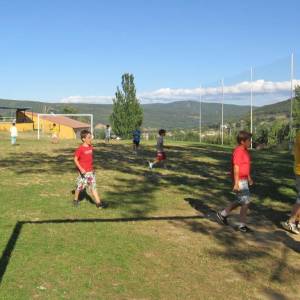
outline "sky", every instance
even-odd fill
[[[92,0],[48,0],[28,0],[24,1],[0,0],[0,98],[11,99],[57,102],[70,102],[110,103],[123,74],[127,72],[134,74],[137,93],[142,103],[167,102],[178,100],[196,100],[201,96],[204,101],[215,101],[215,94],[219,97],[222,90],[221,80],[222,78],[227,102],[246,104],[251,86],[250,68],[253,67],[252,88],[260,105],[280,100],[290,95],[290,69],[291,53],[294,53],[295,69],[295,78],[300,80],[300,72],[296,65],[300,57],[299,20],[300,0],[277,1],[265,0],[240,1],[164,0],[112,0],[108,1]]]

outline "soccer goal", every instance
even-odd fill
[[[72,128],[72,121],[68,122],[68,119],[62,117],[89,117],[89,126],[92,136],[94,132],[93,127],[93,114],[66,114],[44,113],[40,113],[42,114],[37,114],[37,137],[38,141],[41,137],[41,133],[50,133],[53,128],[53,124],[55,124],[59,126],[61,125],[65,127],[69,127]],[[81,122],[74,119],[71,119],[74,121]],[[78,130],[81,127],[77,127]]]

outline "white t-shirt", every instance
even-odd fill
[[[11,137],[17,137],[18,135],[18,131],[16,127],[14,126],[13,125],[10,129]]]
[[[111,128],[110,127],[105,129],[105,134],[106,138],[110,138],[111,132]]]

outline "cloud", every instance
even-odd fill
[[[250,92],[252,87],[253,94],[255,102],[255,105],[263,105],[285,100],[290,97],[291,81],[281,81],[277,82],[261,80],[257,80],[252,82],[245,81],[232,85],[224,85],[224,101],[227,103],[238,104],[242,105],[249,104]],[[221,101],[222,95],[222,88],[220,84],[219,86],[211,86],[199,88],[189,89],[182,88],[180,89],[163,88],[153,91],[139,93],[137,96],[143,104],[156,103],[168,103],[176,101],[192,100],[199,101],[201,95],[203,102],[217,102]],[[108,104],[112,104],[113,96],[70,96],[59,100],[63,103],[85,103]],[[300,85],[300,80],[294,80],[293,86]]]
[[[290,81],[275,82],[262,80],[258,80],[253,82],[245,81],[232,85],[225,85],[223,89],[225,100],[242,100],[247,96],[249,97],[252,86],[253,96],[266,96],[266,98],[273,97],[277,101],[279,97],[282,101],[284,96],[289,97],[290,93],[291,85]],[[141,93],[140,96],[143,102],[165,102],[185,100],[194,100],[199,101],[201,95],[203,101],[215,101],[222,96],[222,87],[221,85],[213,87],[206,87],[190,89],[179,89],[163,88],[150,92]],[[300,80],[294,80],[294,85],[300,85]]]
[[[111,104],[112,102],[112,96],[70,96],[68,97],[63,98],[59,101],[62,103],[82,103],[99,104]]]

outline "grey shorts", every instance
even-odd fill
[[[245,204],[249,204],[250,202],[250,193],[249,189],[248,180],[246,180],[242,179],[244,180],[239,180],[239,190],[240,191],[236,192],[236,201],[241,205]]]
[[[300,204],[300,175],[296,175],[296,184],[297,194],[296,203],[299,204]]]

